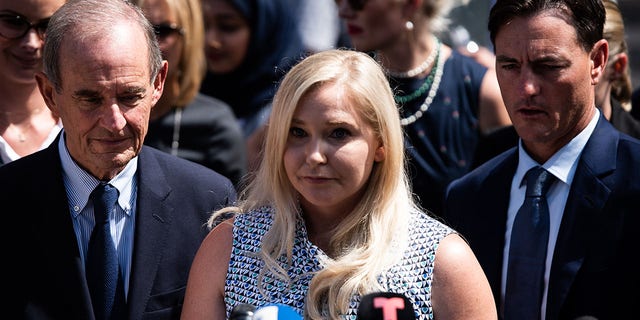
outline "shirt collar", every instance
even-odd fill
[[[88,172],[80,167],[71,157],[65,143],[65,134],[64,128],[58,143],[59,149],[59,155],[61,160],[63,172],[63,178],[67,187],[67,195],[72,194],[69,198],[73,206],[77,210],[73,210],[76,216],[84,209],[87,204],[90,195],[97,185],[101,182]],[[130,214],[130,201],[132,193],[132,183],[137,170],[138,160],[137,156],[130,160],[123,170],[115,177],[108,182],[116,188],[119,192],[118,205],[128,214]]]
[[[514,177],[515,181],[520,181],[520,186],[524,185],[524,178],[526,174],[532,167],[540,165],[555,176],[559,180],[567,184],[571,183],[577,167],[578,160],[582,151],[587,143],[597,124],[600,114],[599,110],[595,107],[595,113],[587,126],[567,144],[560,149],[550,158],[544,164],[540,164],[530,157],[523,147],[522,141],[520,138],[518,147],[519,157],[518,167]]]

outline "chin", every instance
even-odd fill
[[[115,168],[119,167],[123,167],[127,165],[130,160],[134,158],[137,154],[131,151],[127,151],[127,152],[120,153],[109,156],[104,158],[105,164],[108,163],[112,164],[110,166]]]

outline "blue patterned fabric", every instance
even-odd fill
[[[309,284],[315,272],[322,268],[319,257],[325,257],[324,253],[309,241],[303,221],[297,221],[292,265],[287,268],[285,258],[280,259],[281,264],[293,281],[288,284],[278,279],[272,273],[266,273],[262,285],[267,290],[259,291],[258,275],[264,263],[256,256],[260,249],[261,240],[273,223],[273,210],[265,207],[258,210],[236,216],[233,231],[234,239],[230,262],[225,285],[225,300],[228,316],[234,306],[244,302],[259,307],[268,303],[278,303],[290,305],[302,316]],[[413,303],[417,319],[434,319],[431,304],[431,286],[436,249],[441,239],[454,231],[432,218],[421,213],[413,215],[409,230],[409,249],[404,252],[402,259],[383,274],[379,275],[379,282],[385,290],[406,295]],[[341,316],[341,319],[355,319],[360,297],[353,296],[347,314]]]
[[[480,87],[487,69],[470,58],[453,51],[444,65],[442,78],[435,97],[427,112],[414,123],[404,126],[407,137],[407,146],[413,190],[420,198],[421,205],[436,215],[442,215],[442,203],[446,186],[453,180],[467,173],[470,169],[480,134],[478,126],[478,116]],[[396,95],[410,95],[426,82],[424,78],[397,79],[391,78],[390,83]],[[405,118],[417,111],[425,100],[428,90],[418,98],[400,105],[401,118]]]

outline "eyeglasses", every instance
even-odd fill
[[[358,11],[362,10],[367,2],[367,0],[347,0],[347,1],[349,5],[353,10]],[[337,2],[338,4],[343,0],[336,0],[336,4]]]
[[[33,28],[37,33],[40,39],[44,39],[44,37],[50,18],[46,18],[34,23],[29,22],[26,17],[18,14],[8,13],[0,13],[0,36],[10,40],[22,38],[25,35]]]
[[[164,24],[153,25],[153,28],[156,35],[158,39],[162,39],[166,38],[172,34],[177,34],[175,33],[182,35],[184,32],[182,28],[180,27],[175,23],[162,23]]]

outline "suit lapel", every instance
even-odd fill
[[[477,257],[486,257],[482,264],[485,268],[485,272],[492,288],[496,301],[500,301],[502,265],[505,241],[506,224],[509,199],[512,178],[517,166],[517,147],[514,152],[510,153],[508,157],[493,169],[482,184],[483,188],[481,193],[477,199],[483,202],[479,207],[487,210],[479,221],[476,222],[483,227],[477,228],[485,231],[481,241],[482,247],[478,249]],[[495,195],[504,195],[498,200]]]
[[[41,207],[38,212],[42,212],[42,218],[37,224],[38,229],[34,233],[41,235],[39,248],[43,250],[42,255],[45,259],[45,264],[49,270],[43,271],[51,274],[50,280],[54,283],[51,287],[60,303],[69,306],[69,310],[76,310],[75,314],[69,317],[77,319],[89,319],[93,317],[89,293],[85,278],[83,265],[69,210],[68,200],[62,178],[62,168],[59,155],[58,137],[49,148],[43,151],[42,157],[46,159],[40,163],[50,163],[50,166],[38,168],[41,173],[35,175],[39,181],[40,187],[39,194],[42,198],[37,203]]]
[[[583,151],[576,170],[563,216],[554,253],[549,284],[547,314],[549,319],[557,319],[572,284],[583,263],[586,253],[586,244],[593,235],[598,233],[598,222],[603,208],[609,196],[610,190],[602,180],[608,176],[616,169],[616,153],[618,142],[618,132],[601,116],[595,129]]]
[[[134,244],[129,294],[129,318],[136,319],[141,318],[149,297],[160,261],[164,252],[166,236],[171,225],[174,209],[165,201],[172,190],[164,177],[165,173],[159,165],[154,155],[144,146],[139,156],[138,173],[138,187]]]

